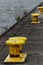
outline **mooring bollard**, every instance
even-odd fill
[[[25,37],[10,37],[9,40],[25,40],[26,42],[27,38]],[[22,53],[22,45],[20,45],[19,48],[20,53]]]
[[[31,14],[32,18],[32,22],[30,23],[38,24],[36,23],[40,23],[40,21],[38,21],[38,16],[41,14],[37,13],[33,13],[35,14]]]
[[[27,40],[27,38],[25,37],[10,37],[9,40]]]
[[[43,6],[38,7],[39,9],[40,13],[43,13]]]
[[[17,37],[19,40],[16,40],[15,36],[13,39],[12,37],[13,40],[10,39],[12,38],[9,38],[6,42],[7,45],[9,46],[10,52],[6,59],[5,58],[4,62],[24,62],[26,58],[27,54],[22,53],[22,44],[23,46],[26,42],[27,41],[24,41],[28,39],[25,37],[24,38],[26,39],[24,40],[22,37]],[[21,38],[22,40],[19,39]]]

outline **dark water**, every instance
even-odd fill
[[[15,17],[19,15],[21,17],[22,17],[25,10],[28,12],[41,2],[43,1],[43,0],[42,1],[40,0],[0,0],[0,35],[12,26],[13,24],[17,22],[15,19]]]

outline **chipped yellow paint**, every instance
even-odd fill
[[[27,38],[25,37],[21,37],[17,38],[19,37],[15,37],[13,38],[9,38],[6,42],[7,45],[9,45],[9,51],[10,49],[9,53],[10,53],[7,58],[6,58],[4,62],[21,62],[25,61],[26,55],[27,54],[23,54],[22,51],[22,44],[23,46],[26,42]],[[13,59],[12,57],[13,55]],[[12,39],[12,40],[11,41],[11,39]]]
[[[25,62],[25,60],[27,56],[27,54],[22,54],[21,56],[16,58],[16,57],[11,58],[9,54],[7,57],[4,61],[5,63],[8,62],[14,62],[12,63],[17,62]]]

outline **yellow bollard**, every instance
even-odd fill
[[[35,14],[31,14],[32,18],[33,21],[30,23],[38,24],[36,23],[40,23],[40,21],[38,21],[38,16],[41,14],[37,13],[33,13]]]
[[[24,40],[7,40],[6,43],[9,47],[10,51],[9,55],[7,57],[4,61],[5,62],[24,62],[27,55],[28,54],[20,53],[19,48],[20,50],[20,46],[21,48],[23,44],[24,45],[26,41]],[[22,51],[22,48],[21,49]]]
[[[9,40],[25,40],[26,42],[27,38],[25,37],[10,37]],[[20,53],[22,53],[22,45],[20,45],[19,48]]]
[[[43,13],[43,6],[38,7],[39,9],[40,13]]]
[[[9,40],[27,40],[27,38],[25,37],[10,37]]]

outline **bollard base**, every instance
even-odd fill
[[[39,21],[37,22],[31,22],[31,24],[37,24],[41,22]]]
[[[27,54],[21,54],[20,57],[16,57],[12,58],[10,57],[10,53],[4,61],[4,63],[10,62],[14,62],[12,63],[17,62],[25,62],[25,60],[27,56]]]

